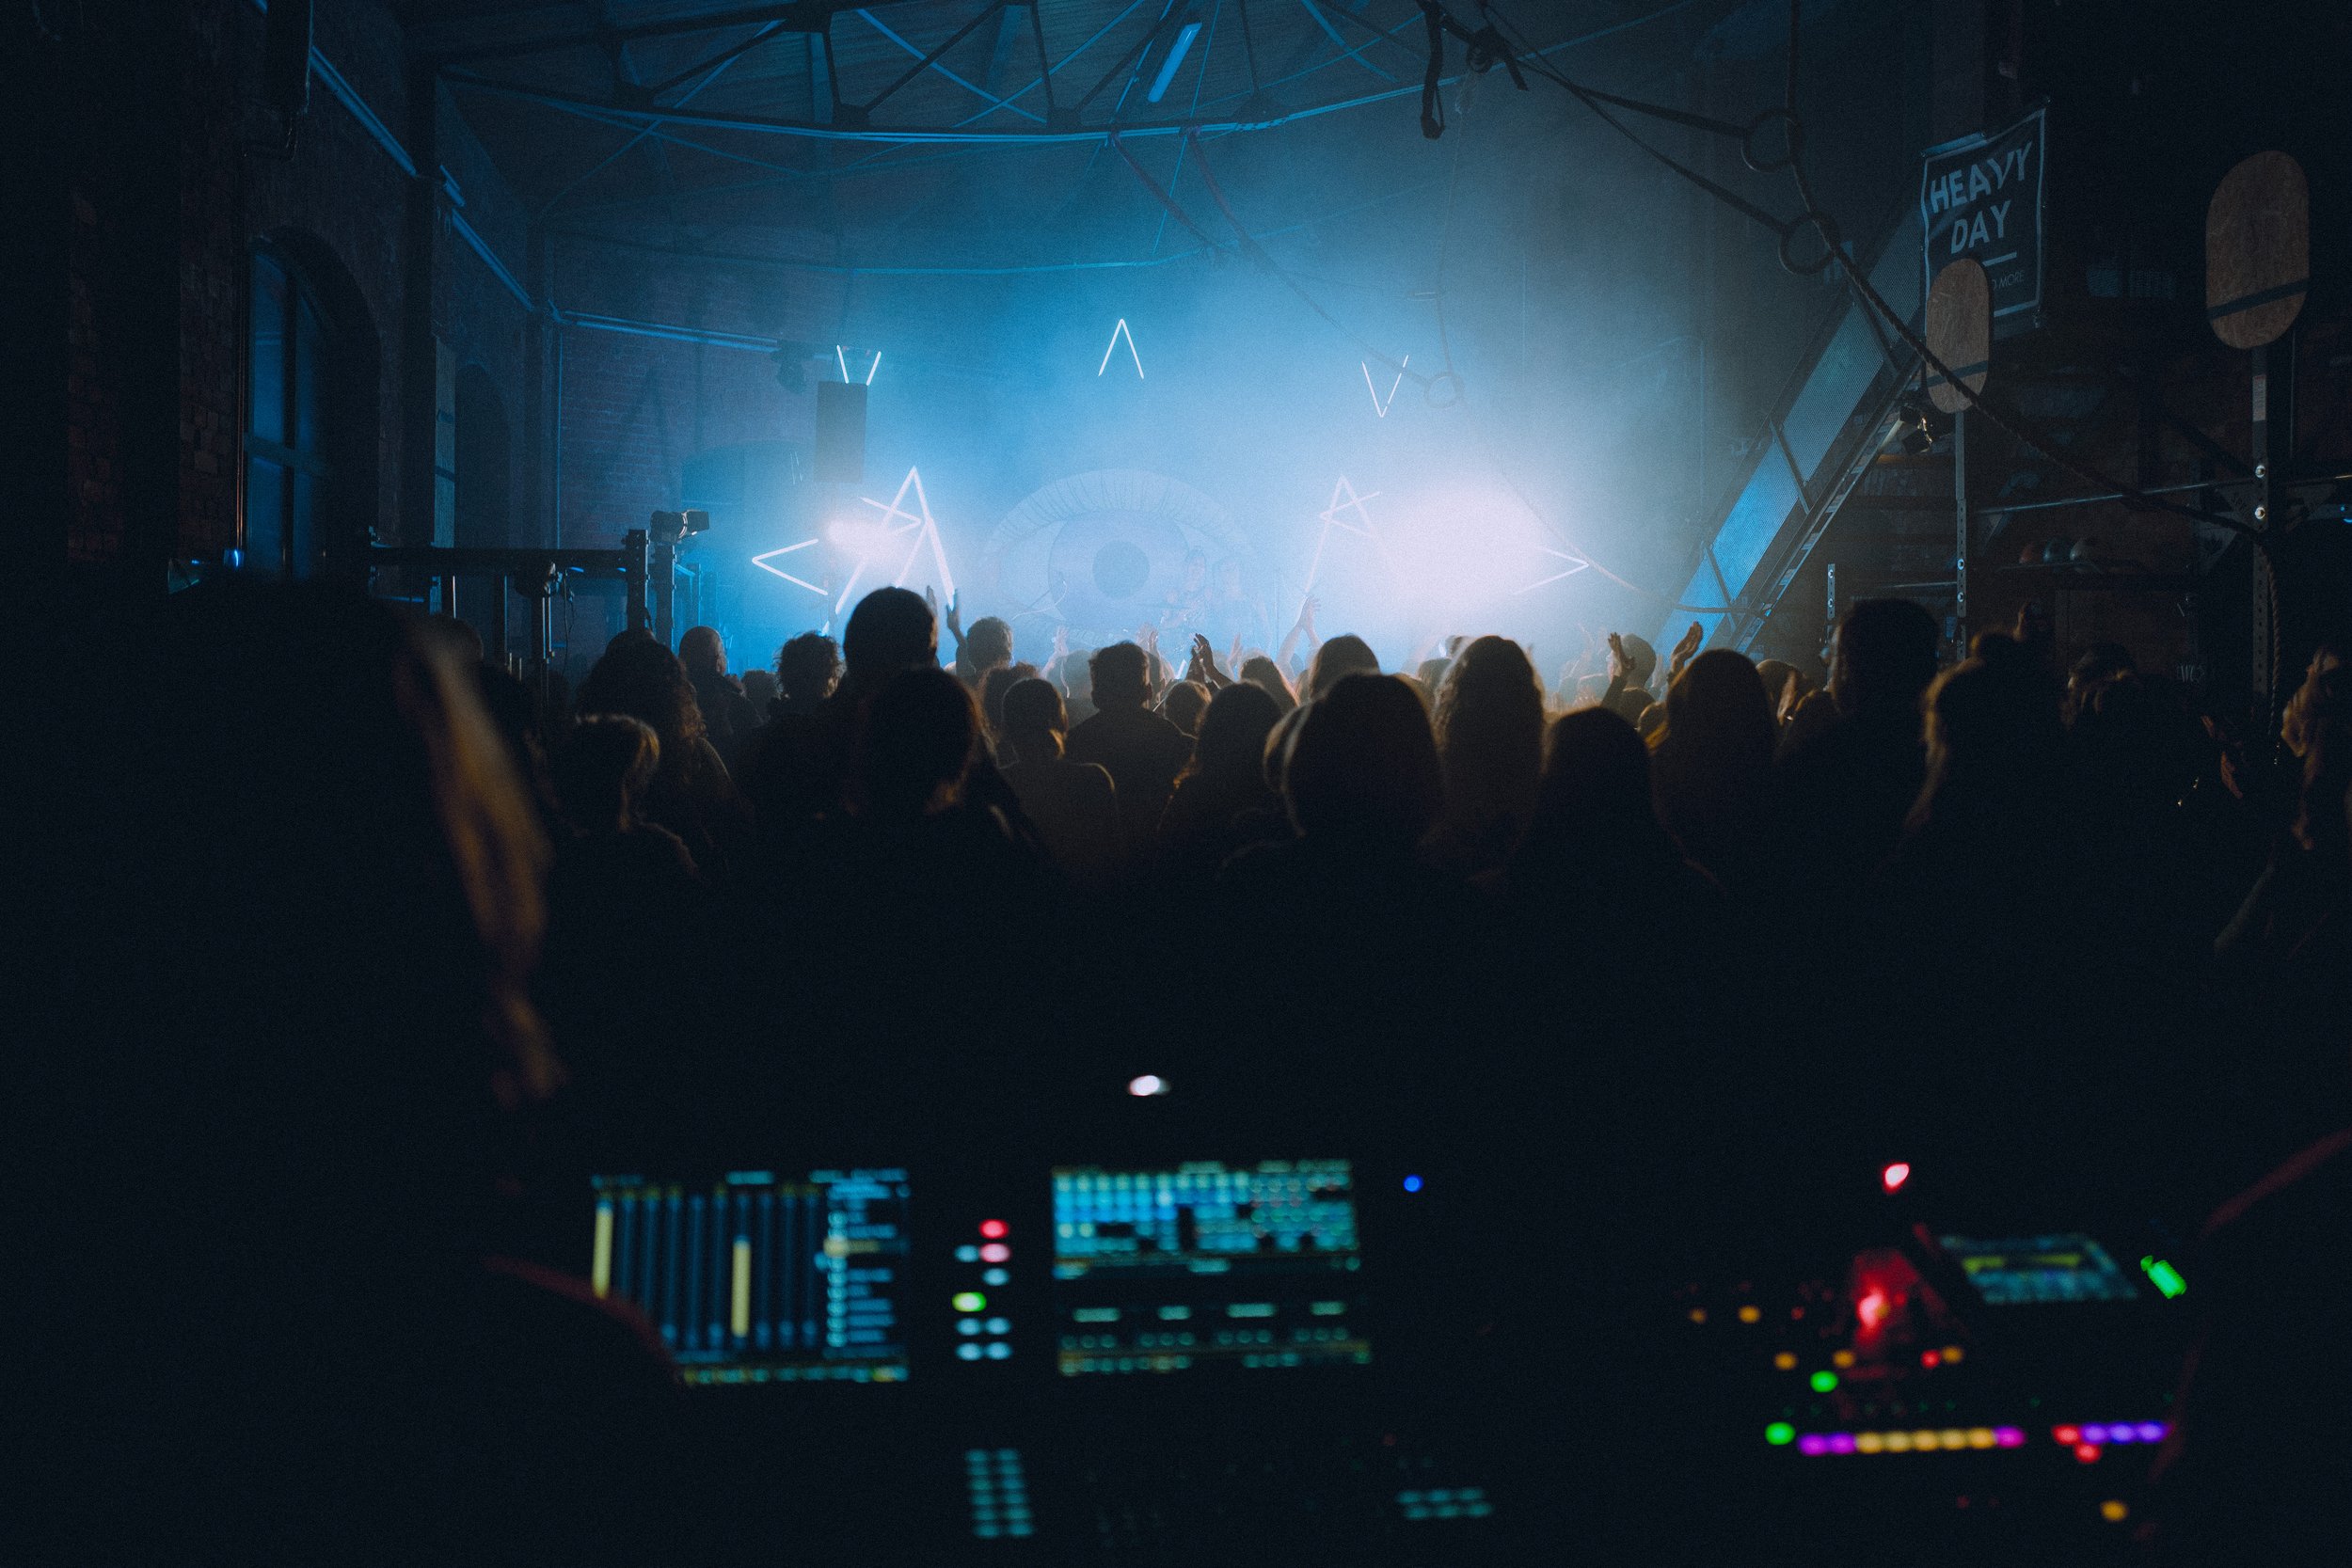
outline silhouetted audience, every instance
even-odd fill
[[[1923,694],[1937,672],[1938,627],[1925,610],[1907,599],[1873,599],[1857,602],[1835,629],[1827,693],[1807,696],[1784,732],[1775,784],[1774,827],[1799,903],[1793,913],[1806,928],[1842,917],[1875,868],[1894,851],[1925,780]]]
[[[1767,800],[1777,736],[1769,703],[1754,665],[1743,656],[1725,648],[1697,654],[1668,689],[1662,733],[1656,742],[1656,783],[1661,817],[1689,855],[1742,901],[1761,900],[1769,883]]]
[[[765,717],[747,696],[741,684],[729,674],[723,642],[716,629],[706,625],[689,628],[680,639],[677,651],[704,720],[707,737],[723,760],[734,757],[739,745],[755,730]]]
[[[1078,885],[1092,889],[1108,885],[1124,864],[1125,842],[1116,790],[1110,775],[1099,765],[1071,761],[1064,754],[1067,720],[1061,695],[1049,682],[1032,677],[1015,682],[1004,696],[1003,734],[1012,757],[1001,772],[1058,867]]]
[[[1122,641],[1097,651],[1089,662],[1091,695],[1097,712],[1070,730],[1067,751],[1072,761],[1101,766],[1117,786],[1124,834],[1131,850],[1138,850],[1152,841],[1177,776],[1192,754],[1192,738],[1149,705],[1151,692],[1146,654],[1138,645]]]
[[[1518,644],[1499,637],[1482,637],[1469,643],[1445,669],[1435,705],[1435,725],[1445,787],[1445,806],[1429,846],[1433,863],[1458,875],[1470,876],[1498,868],[1517,847],[1534,808],[1544,733],[1543,695],[1532,663]]]
[[[1166,1070],[1233,1148],[1345,1150],[1373,1168],[1448,1170],[1454,1218],[1418,1241],[1479,1306],[1462,1338],[1513,1420],[1555,1424],[1558,1459],[1619,1513],[1606,1555],[1629,1560],[1692,1471],[1656,1457],[1677,1416],[1643,1403],[1668,1284],[1892,1225],[1843,1206],[1852,1164],[1899,1158],[2023,1226],[2061,1205],[2192,1227],[2220,1196],[2194,1275],[2205,1333],[2161,1474],[2153,1544],[2176,1562],[2321,1560],[2296,1544],[2343,1512],[2344,1376],[2328,1370],[2348,1310],[2333,1237],[2352,1216],[2352,672],[2323,646],[2286,707],[2274,770],[2268,713],[2231,714],[2105,644],[2056,670],[2043,626],[1985,635],[1940,674],[1937,623],[1907,600],[1862,600],[1835,627],[1826,687],[1684,632],[1666,666],[1644,638],[1614,634],[1562,673],[1557,719],[1523,646],[1481,635],[1396,677],[1359,636],[1315,640],[1311,599],[1275,657],[1250,652],[1230,677],[1198,641],[1181,680],[1134,641],[1016,665],[1006,622],[946,611],[957,668],[943,671],[933,607],[896,587],[862,598],[841,640],[799,635],[777,651],[771,700],[735,683],[715,630],[613,638],[572,708],[488,664],[467,628],[326,591],[226,581],[180,594],[100,654],[99,703],[76,688],[56,752],[79,796],[25,830],[93,911],[63,955],[72,1049],[27,1063],[69,1203],[29,1202],[38,1245],[115,1283],[68,1312],[93,1412],[59,1453],[135,1502],[80,1523],[101,1560],[695,1562],[688,1457],[668,1405],[675,1371],[642,1321],[549,1266],[591,1168],[658,1169],[686,1148],[831,1160],[866,1148],[985,1161],[1041,1119],[1121,1094],[1119,1073]],[[1614,1449],[1561,1416],[1561,1387],[1630,1416]]]
[[[1255,684],[1238,682],[1224,687],[1206,704],[1191,761],[1178,780],[1158,828],[1160,863],[1169,874],[1196,879],[1210,878],[1226,860],[1248,846],[1279,838],[1285,832],[1277,815],[1280,805],[1265,777],[1266,744],[1280,717],[1275,700]]]
[[[1307,696],[1311,698],[1323,696],[1340,680],[1350,674],[1376,674],[1381,672],[1377,654],[1363,640],[1351,634],[1341,634],[1323,642],[1316,648],[1303,687]]]
[[[623,714],[638,719],[656,734],[660,758],[640,805],[645,818],[667,829],[684,842],[698,865],[715,872],[742,848],[747,826],[743,807],[725,765],[710,742],[696,694],[682,661],[645,632],[626,632],[615,638],[580,685],[575,705],[578,714]]]
[[[670,1359],[635,1311],[508,1250],[532,1128],[567,1076],[529,994],[546,845],[464,670],[390,607],[341,590],[205,582],[153,608],[83,667],[109,718],[75,742],[81,793],[52,828],[74,846],[77,898],[94,900],[64,981],[77,1052],[32,1083],[48,1096],[42,1175],[72,1193],[41,1226],[34,1343],[117,1348],[55,1359],[72,1386],[20,1471],[15,1522],[40,1537],[43,1514],[71,1505],[70,1524],[24,1561],[642,1563],[691,1557]]]
[[[990,736],[1000,742],[1005,736],[1004,701],[1011,687],[1025,679],[1036,678],[1040,673],[1036,666],[1025,662],[1018,662],[991,670],[981,684],[980,692],[984,724]]]
[[[1168,684],[1158,704],[1157,711],[1186,736],[1195,736],[1212,694],[1208,685],[1191,680],[1178,680]]]

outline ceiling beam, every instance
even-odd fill
[[[575,24],[539,35],[469,41],[463,27],[421,28],[412,40],[416,53],[440,67],[587,47],[601,49],[641,39],[721,31],[742,26],[773,24],[777,31],[823,33],[832,16],[857,8],[862,0],[788,0],[631,24],[608,29],[583,28]],[[570,7],[557,14],[575,14]]]

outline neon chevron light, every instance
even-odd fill
[[[1139,380],[1144,379],[1144,373],[1132,334],[1123,317],[1118,320],[1098,370],[1098,379],[1106,372],[1108,361],[1122,337],[1127,342]]]
[[[1377,417],[1384,419],[1394,402],[1405,373],[1405,367],[1409,365],[1409,354],[1399,364],[1398,372],[1385,400],[1377,391],[1370,373],[1368,362],[1359,362]]]
[[[751,563],[771,574],[822,596],[827,591],[824,587],[790,573],[771,563],[774,558],[817,546],[821,541],[810,539],[753,556]]]
[[[1565,567],[1515,590],[1514,594],[1525,594],[1589,569],[1591,562],[1577,554],[1547,546],[1535,546],[1536,549],[1543,554],[1569,563]]]

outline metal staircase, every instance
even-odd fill
[[[1671,612],[1660,628],[1658,646],[1673,643],[1689,618],[1699,621],[1709,646],[1749,651],[1883,443],[1899,400],[1915,370],[1915,358],[1849,295],[1842,309],[1830,315],[1784,388],[1743,475],[1704,546],[1681,599],[1688,604],[1727,606],[1719,613]],[[1886,301],[1917,326],[1922,310],[1921,219],[1915,204],[1908,203],[1869,262],[1869,280]]]

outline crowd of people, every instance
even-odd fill
[[[563,1276],[544,1237],[576,1222],[577,1173],[764,1141],[840,1153],[1048,1124],[1149,1071],[1280,1146],[1436,1148],[1521,1212],[1651,1272],[1581,1285],[1603,1297],[1833,1231],[1887,1159],[1988,1224],[2153,1215],[2183,1231],[2308,1145],[2314,1152],[2226,1216],[2214,1340],[2174,1462],[2185,1534],[2239,1529],[2287,1485],[2247,1458],[2253,1425],[2320,1406],[2269,1336],[2340,1328],[2341,1128],[2351,1124],[2352,673],[2323,649],[2273,733],[2103,647],[2060,669],[2030,622],[1944,660],[1938,625],[1915,603],[1861,602],[1836,626],[1825,682],[1686,637],[1664,660],[1636,636],[1547,683],[1517,642],[1476,636],[1393,674],[1361,639],[1300,627],[1278,649],[1122,642],[1018,665],[1005,623],[941,615],[922,595],[887,588],[739,681],[714,631],[619,635],[559,712],[451,628],[332,592],[224,582],[179,595],[84,674],[58,717],[69,760],[44,849],[92,920],[39,949],[71,1001],[40,1152],[73,1191],[37,1219],[48,1249],[121,1285],[76,1307],[75,1343],[109,1346],[92,1431],[136,1433],[109,1457],[196,1528],[250,1532],[242,1560],[338,1560],[350,1521],[421,1494],[439,1498],[409,1560],[461,1560],[484,1538],[565,1542],[548,1560],[656,1560],[619,1530],[581,1537],[580,1521],[659,1487],[660,1349]],[[365,1397],[382,1440],[357,1461],[348,1402]],[[2267,1270],[2301,1293],[2261,1306]],[[253,1454],[293,1468],[257,1489]]]

